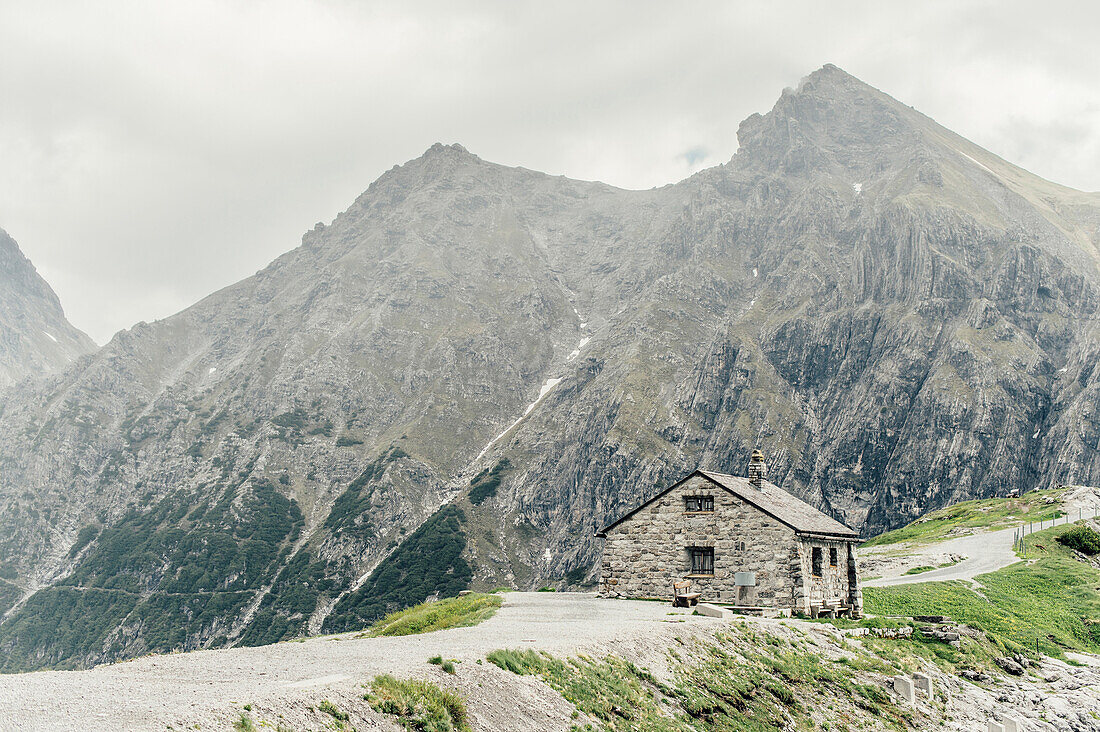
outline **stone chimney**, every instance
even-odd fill
[[[767,479],[767,466],[764,460],[763,454],[758,450],[754,450],[748,468],[748,478],[751,484],[758,488],[762,488],[762,482]]]

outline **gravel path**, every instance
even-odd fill
[[[1017,528],[1011,528],[990,532],[986,532],[960,537],[926,547],[940,555],[947,553],[966,556],[966,559],[954,565],[913,575],[887,576],[863,582],[864,587],[878,587],[938,581],[961,580],[972,581],[978,575],[995,571],[1021,560],[1016,555],[1013,549],[1013,541]],[[919,552],[923,547],[914,547],[914,552]]]
[[[908,549],[906,561],[886,566],[884,576],[861,583],[866,587],[876,587],[939,581],[963,580],[978,584],[974,579],[978,575],[995,571],[1021,560],[1013,551],[1013,538],[1019,527],[992,531],[987,531],[926,545],[908,544],[870,548],[862,554],[867,558],[887,558],[901,547]],[[1068,515],[1059,521],[1072,521],[1080,517],[1096,517],[1100,512],[1100,489],[1082,486],[1070,489],[1062,500],[1062,508]],[[946,555],[966,556],[966,559],[952,566],[912,575],[901,574],[911,566],[935,565]],[[920,561],[921,556],[928,556],[928,561]]]
[[[26,732],[37,730],[157,730],[189,728],[194,720],[230,719],[247,703],[265,709],[312,704],[327,695],[335,699],[362,697],[362,684],[378,673],[422,676],[435,669],[425,663],[434,654],[473,663],[498,648],[538,648],[560,655],[604,653],[647,645],[667,647],[673,634],[697,626],[723,625],[725,621],[689,615],[681,609],[674,618],[667,603],[601,600],[588,593],[506,593],[503,607],[489,620],[477,626],[406,637],[354,639],[352,633],[265,646],[146,657],[83,671],[48,671],[0,676],[0,730]]]

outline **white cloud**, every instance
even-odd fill
[[[73,321],[102,343],[116,329],[164,316],[264,266],[319,220],[329,220],[387,168],[421,154],[433,141],[458,142],[488,160],[636,188],[662,185],[729,158],[736,149],[736,125],[749,113],[768,110],[782,89],[830,61],[1014,162],[1068,186],[1100,190],[1100,97],[1094,41],[1097,13],[1091,2],[1048,5],[1038,20],[1031,4],[978,2],[757,4],[706,2],[674,7],[664,3],[482,3],[471,9],[456,3],[205,2],[7,3],[0,9],[0,221],[51,281]]]

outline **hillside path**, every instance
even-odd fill
[[[913,575],[887,576],[863,582],[863,587],[881,587],[939,581],[962,580],[973,582],[976,576],[995,571],[1021,560],[1013,551],[1013,540],[1017,527],[988,532],[983,532],[959,537],[928,546],[940,555],[945,553],[965,555],[966,559],[954,565]],[[916,546],[913,552],[918,552],[925,547]]]

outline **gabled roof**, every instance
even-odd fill
[[[858,533],[808,504],[767,481],[762,481],[759,488],[750,483],[748,478],[700,470],[696,470],[635,508],[596,533],[598,537],[605,537],[608,531],[632,517],[636,513],[695,476],[702,476],[720,488],[752,505],[801,534],[809,534],[853,540],[858,540]]]

